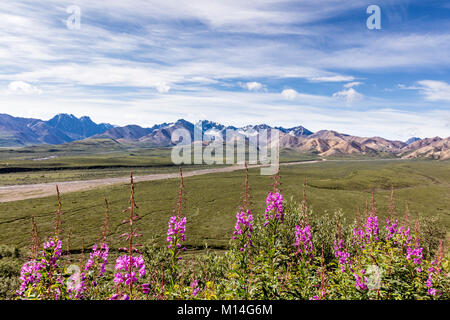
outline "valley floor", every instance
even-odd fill
[[[86,180],[74,181],[66,181],[47,183],[19,185],[5,186],[0,186],[0,202],[8,202],[39,198],[50,196],[55,194],[55,188],[57,184],[61,194],[79,191],[84,191],[119,184],[125,184],[129,182],[129,177],[118,177],[116,178],[110,178]],[[225,173],[244,169],[244,165],[235,165],[231,166],[207,169],[189,171],[184,173],[184,177],[188,177],[215,173]],[[160,180],[179,178],[179,173],[165,173],[161,174],[155,174],[135,176],[133,181],[138,182]],[[316,163],[320,161],[306,161],[304,162],[295,162],[281,163],[280,166]],[[262,165],[252,165],[248,168],[257,168],[262,167]]]

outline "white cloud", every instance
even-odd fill
[[[242,87],[245,88],[250,91],[258,91],[262,89],[263,87],[263,85],[261,83],[257,82],[248,82],[244,84],[241,84]]]
[[[170,86],[165,83],[161,83],[156,85],[156,88],[159,93],[165,93],[169,92],[170,88]]]
[[[423,94],[424,94],[426,99],[432,101],[450,101],[450,85],[446,82],[430,80],[424,80],[416,82],[421,86],[416,88]]]
[[[348,103],[352,103],[361,100],[363,97],[363,95],[359,93],[354,89],[352,88],[348,88],[350,89],[340,91],[333,94],[333,97],[339,99],[339,100],[343,100]]]
[[[355,81],[356,82],[352,82],[345,84],[344,85],[345,88],[350,88],[358,86],[362,84],[361,82]]]
[[[286,89],[282,91],[281,94],[284,98],[288,100],[292,100],[296,99],[299,95],[299,94],[296,90],[292,89]]]
[[[22,81],[13,81],[8,85],[7,92],[9,94],[24,94],[28,95],[33,94],[41,94],[42,90],[26,82]]]

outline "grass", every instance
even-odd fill
[[[450,227],[450,177],[449,162],[427,161],[373,160],[371,161],[330,161],[300,165],[281,167],[282,183],[281,187],[285,198],[301,197],[303,179],[307,177],[309,186],[307,192],[308,202],[316,215],[341,210],[348,218],[353,218],[358,208],[364,209],[366,198],[370,196],[371,189],[375,187],[375,198],[380,216],[385,217],[389,200],[391,184],[396,188],[395,198],[398,214],[403,214],[405,200],[408,200],[412,220],[419,215],[430,216],[438,215],[446,227]],[[234,226],[236,209],[238,205],[244,177],[243,171],[206,175],[186,178],[185,185],[187,204],[185,211],[188,220],[187,227],[187,245],[191,248],[201,248],[205,243],[214,248],[226,248]],[[71,193],[63,195],[63,227],[66,233],[71,228],[71,249],[80,250],[83,238],[87,248],[94,243],[100,234],[104,212],[103,199],[106,195],[110,203],[111,233],[112,247],[118,247],[118,236],[127,229],[120,223],[126,217],[121,211],[128,206],[129,194],[129,185],[117,185],[91,191]],[[53,228],[53,221],[56,208],[56,195],[51,197],[0,204],[0,244],[14,245],[24,248],[30,244],[30,216],[35,214],[41,237],[48,235]],[[153,238],[160,243],[164,243],[168,220],[174,209],[178,184],[178,180],[162,180],[139,183],[136,186],[136,200],[139,207],[138,212],[143,218],[137,223],[142,230],[144,241]],[[255,213],[263,214],[264,201],[271,182],[268,177],[259,175],[259,169],[251,169],[250,174],[251,193]]]

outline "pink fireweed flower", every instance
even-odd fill
[[[376,216],[369,216],[366,223],[365,228],[366,238],[372,239],[379,240],[378,236],[379,234],[378,221],[378,217]]]
[[[61,257],[62,249],[62,241],[58,240],[55,241],[52,237],[46,242],[44,244],[44,251],[43,249],[41,263],[45,265],[46,266],[50,266],[57,267],[57,262],[60,257]]]
[[[117,272],[114,277],[114,283],[119,284],[125,283],[126,285],[130,285],[131,283],[135,283],[139,280],[137,279],[146,276],[145,262],[142,256],[132,256],[124,255],[117,258],[116,261],[115,270],[121,272]],[[130,271],[131,270],[137,270],[135,271]]]
[[[253,231],[253,227],[252,220],[253,222],[253,217],[249,209],[245,211],[239,212],[236,215],[236,221],[235,228],[232,239],[235,240],[239,240],[241,245],[240,250],[243,251],[247,248],[252,247],[253,243],[251,237]]]
[[[74,298],[76,299],[80,299],[84,298],[84,297],[83,293],[87,290],[86,281],[86,274],[83,272],[79,273],[75,273],[70,276],[68,280],[69,280],[67,284],[69,296],[72,300]]]
[[[356,289],[364,291],[368,289],[367,284],[368,280],[367,277],[364,276],[365,272],[364,268],[360,270],[361,276],[357,273],[355,273],[353,274],[355,278],[355,287]]]
[[[71,296],[73,292],[76,292],[75,298],[81,298],[83,293],[83,292],[87,290],[87,286],[86,282],[90,279],[90,282],[94,288],[97,286],[97,279],[103,276],[105,272],[107,263],[108,263],[109,248],[107,244],[103,243],[99,248],[96,244],[92,247],[92,251],[87,262],[84,267],[84,271],[78,275],[79,278],[71,280],[75,283],[69,289],[69,293]]]
[[[345,272],[345,266],[347,265],[351,266],[352,262],[350,258],[351,254],[350,253],[345,251],[343,245],[343,241],[341,238],[339,241],[337,240],[334,241],[334,249],[335,257],[338,258],[338,262],[341,270],[341,272]]]
[[[104,274],[106,265],[108,261],[109,249],[108,245],[104,242],[99,249],[96,244],[93,246],[93,250],[90,254],[89,260],[88,261],[85,266],[85,271],[88,271],[93,268],[99,264],[100,264],[99,277],[100,277]]]
[[[401,226],[397,228],[398,223],[397,219],[393,224],[388,218],[386,221],[387,223],[386,228],[388,232],[386,239],[394,239],[394,244],[402,246],[406,249],[406,256],[407,260],[412,260],[414,264],[419,265],[416,269],[417,272],[422,272],[422,268],[420,266],[423,260],[423,249],[419,245],[419,240],[412,236],[410,228],[405,226]]]
[[[196,280],[192,281],[192,282],[190,286],[193,290],[194,289],[192,293],[193,296],[195,296],[202,290],[198,287],[199,281],[200,280]]]
[[[97,245],[93,246],[89,259],[84,268],[85,271],[88,271],[99,266],[99,272],[98,276],[100,277],[104,274],[106,266],[108,262],[109,248],[107,244],[103,243],[99,249]]]
[[[438,275],[442,270],[442,269],[438,267],[433,267],[437,264],[437,260],[433,260],[431,263],[433,266],[429,268],[428,269],[428,277],[426,283],[426,287],[428,288],[427,293],[429,295],[434,296],[438,295],[438,296],[442,295],[442,292],[438,291],[437,289],[433,288],[433,277]]]
[[[180,244],[185,241],[186,223],[186,217],[172,216],[171,216],[168,224],[167,241],[169,243],[168,248],[170,249],[175,248],[180,249],[182,245]]]
[[[436,289],[432,288],[429,288],[427,292],[427,294],[434,296],[438,293]]]
[[[296,241],[295,245],[298,249],[296,254],[301,256],[302,260],[308,259],[312,260],[313,256],[313,252],[314,248],[312,242],[311,231],[311,227],[310,225],[306,225],[303,229],[301,226],[296,226]]]
[[[398,232],[399,231],[398,226],[398,220],[395,220],[395,222],[390,221],[388,217],[386,220],[386,225],[385,227],[387,231],[386,240],[388,240],[394,237]]]
[[[265,218],[266,222],[265,222],[264,226],[268,225],[271,220],[281,221],[279,222],[283,223],[284,219],[283,204],[283,197],[281,193],[279,193],[269,192],[267,197],[266,199]]]
[[[148,294],[150,291],[150,284],[148,283],[144,283],[146,284],[142,284],[142,291],[144,294]]]
[[[373,241],[379,241],[379,237],[378,216],[369,216],[366,223],[362,227],[353,229],[353,244],[358,245],[362,248]]]
[[[410,260],[412,259],[414,264],[420,265],[423,259],[423,248],[419,247],[418,242],[417,240],[416,243],[414,246],[408,247],[406,253],[407,253],[406,257],[409,261]]]
[[[401,226],[400,228],[399,226],[398,233],[396,239],[395,244],[403,244],[403,246],[411,246],[413,242],[413,237],[410,233],[410,228],[408,227]]]
[[[27,290],[35,288],[36,284],[42,281],[46,281],[50,280],[45,276],[51,271],[51,278],[59,284],[63,285],[63,278],[59,269],[58,261],[61,256],[62,250],[62,241],[51,238],[43,245],[44,250],[43,250],[39,259],[30,261],[26,263],[22,266],[20,280],[22,281],[20,289],[16,293],[21,296]],[[60,292],[57,287],[53,292],[56,299],[60,298]]]
[[[37,283],[39,283],[41,280],[42,275],[38,272],[43,268],[43,265],[35,260],[30,260],[32,261],[27,262],[22,266],[20,276],[21,284],[20,288],[17,292],[17,294],[21,297],[28,287],[35,287]]]

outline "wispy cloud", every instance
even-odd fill
[[[344,84],[344,88],[350,88],[358,86],[362,84],[362,82],[354,81],[356,82],[352,82]]]
[[[335,75],[333,76],[329,76],[313,77],[309,79],[310,81],[315,82],[343,82],[350,81],[354,80],[354,77],[350,76]]]
[[[434,101],[450,101],[450,86],[448,83],[441,81],[425,80],[421,80],[423,81],[418,81],[419,86],[418,89],[424,95],[427,100]]]

